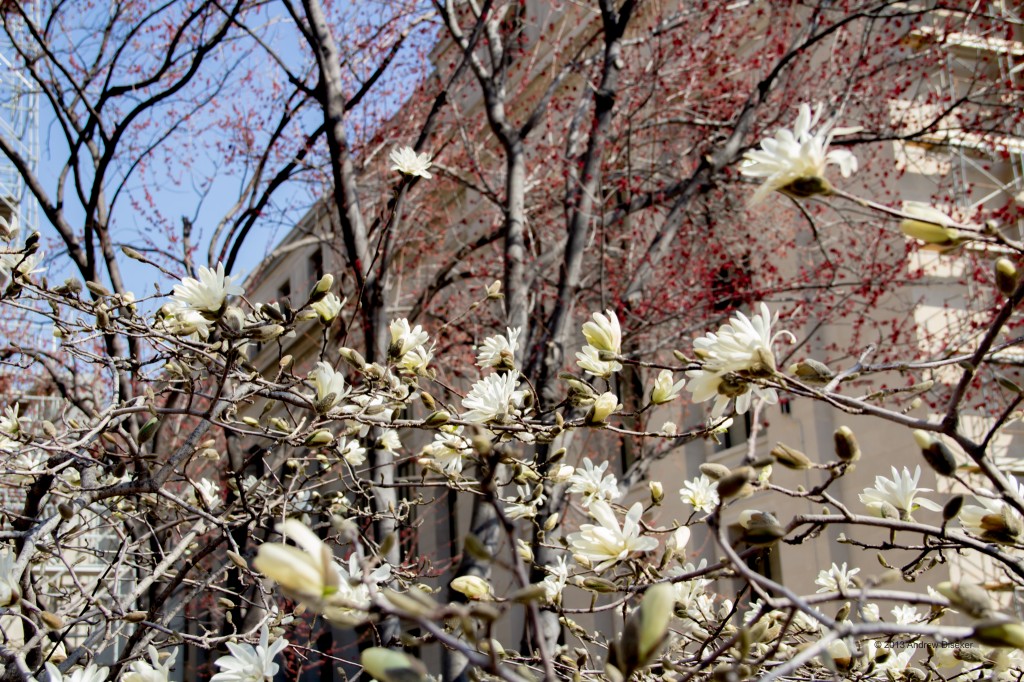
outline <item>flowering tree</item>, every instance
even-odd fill
[[[1023,393],[1009,372],[1023,286],[1017,273],[1016,205],[1002,197],[969,211],[898,203],[882,151],[1007,136],[1021,123],[1012,30],[994,6],[981,13],[877,5],[659,7],[634,0],[557,8],[540,2],[386,3],[363,9],[290,2],[128,4],[81,12],[62,4],[3,9],[4,26],[24,71],[46,99],[68,159],[53,177],[33,168],[0,133],[0,147],[41,206],[48,228],[22,237],[6,222],[3,308],[58,340],[22,328],[1,354],[22,395],[52,398],[53,409],[26,417],[18,399],[4,407],[0,465],[13,502],[0,528],[0,647],[5,679],[167,680],[173,669],[223,682],[359,668],[377,680],[500,678],[806,678],[828,675],[917,680],[986,671],[1019,679],[1024,627],[991,592],[1023,585],[1024,492],[995,447],[1015,419]],[[257,301],[235,271],[253,230],[293,218],[294,186],[314,187],[316,230],[337,266],[299,296]],[[784,398],[894,425],[918,443],[909,466],[878,467],[846,425],[835,430],[832,453],[758,446],[759,413]],[[877,550],[887,573],[870,579],[846,563],[820,567],[815,593],[757,570],[755,557],[800,550],[835,526],[851,546]],[[910,315],[928,264],[956,262],[963,282],[987,287],[923,342]],[[237,173],[239,194],[210,230],[172,226],[156,186],[181,173],[208,197],[221,173]],[[753,432],[736,467],[710,461],[675,483],[650,474],[687,444],[715,438],[749,415]],[[998,79],[983,62],[947,92],[928,89],[957,35],[1005,46],[1009,67]],[[473,511],[452,552],[414,552],[416,530],[441,500]],[[998,584],[930,579],[956,556],[998,567]],[[212,171],[176,156],[207,141],[218,156]],[[949,487],[943,505],[923,481],[918,457]],[[339,649],[324,625],[360,638],[358,656]],[[854,497],[839,492],[866,469],[877,477]],[[134,216],[160,228],[122,241]],[[771,512],[789,499],[824,511]],[[942,261],[915,260],[920,246],[943,250]],[[837,324],[851,329],[841,344],[821,331]],[[810,485],[789,483],[780,468],[804,472]],[[296,54],[275,49],[286,26]],[[209,267],[195,266],[196,247],[207,246]],[[414,81],[429,49],[433,70]],[[910,585],[925,574],[935,591]]]

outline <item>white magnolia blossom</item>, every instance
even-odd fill
[[[596,500],[607,502],[613,502],[621,497],[616,477],[612,474],[605,474],[610,463],[606,461],[595,467],[594,463],[588,458],[583,458],[581,467],[577,467],[567,480],[570,486],[568,492],[582,495],[581,504],[584,508],[588,507]]]
[[[622,369],[622,365],[618,361],[612,360],[600,360],[600,351],[592,346],[588,345],[576,353],[577,361],[577,365],[586,372],[598,377],[608,378]]]
[[[683,389],[686,383],[685,379],[673,383],[673,374],[671,370],[664,369],[660,371],[651,392],[651,402],[656,405],[664,404],[670,402],[676,398]]]
[[[559,484],[568,482],[575,472],[575,468],[569,465],[563,464],[559,464],[548,474],[548,478],[552,483]]]
[[[0,274],[4,278],[10,277],[13,272],[17,272],[21,277],[27,277],[33,274],[44,272],[45,268],[40,265],[43,259],[43,252],[39,251],[33,254],[15,253],[0,254]]]
[[[391,452],[395,452],[401,449],[403,446],[402,441],[396,429],[385,429],[381,434],[377,443],[379,448]]]
[[[917,487],[921,474],[921,469],[918,465],[912,475],[906,466],[900,473],[895,467],[891,467],[892,479],[888,479],[883,476],[875,476],[875,487],[865,489],[859,496],[860,501],[876,516],[884,516],[888,505],[898,511],[900,517],[908,519],[915,510],[922,507],[931,511],[941,511],[941,506],[930,500],[918,497],[919,493],[932,491],[928,488]]]
[[[461,435],[464,427],[460,425],[445,424],[435,433],[433,442],[423,448],[421,456],[427,457],[436,462],[441,471],[449,475],[457,475],[461,473],[463,468],[463,459],[471,456],[473,452],[470,442]]]
[[[267,626],[262,625],[259,642],[255,647],[247,643],[226,643],[231,655],[219,657],[214,663],[222,670],[210,678],[210,682],[270,682],[277,673],[280,666],[272,660],[288,646],[287,638],[281,637],[269,642],[269,632]]]
[[[582,331],[587,341],[581,352],[577,352],[578,365],[587,372],[597,376],[608,377],[622,369],[622,364],[612,358],[606,359],[601,359],[601,352],[613,356],[621,355],[622,331],[616,315],[613,310],[607,310],[606,315],[599,313],[594,313],[591,321],[584,323]]]
[[[18,453],[9,462],[9,466],[12,471],[6,478],[12,483],[19,485],[31,484],[35,477],[43,473],[46,469],[45,465],[47,460],[45,453],[34,448],[24,447],[18,442],[10,439],[0,434],[0,450]]]
[[[506,328],[506,335],[497,335],[486,338],[478,349],[477,362],[478,366],[485,368],[499,368],[514,369],[515,355],[519,347],[518,340],[522,328]]]
[[[193,310],[215,313],[220,311],[228,296],[233,295],[240,295],[244,293],[243,288],[232,281],[237,278],[225,275],[223,263],[218,263],[215,269],[200,267],[198,271],[199,280],[189,277],[185,277],[180,284],[174,286],[172,297],[182,305]]]
[[[600,351],[605,351],[617,355],[621,354],[622,333],[618,319],[614,311],[606,309],[606,315],[599,313],[593,313],[591,321],[584,323],[582,330],[588,344]]]
[[[924,619],[914,606],[908,604],[906,605],[898,605],[892,608],[891,612],[897,624],[903,625],[916,624],[921,622]]]
[[[467,410],[462,416],[463,420],[476,423],[494,423],[503,424],[509,422],[512,417],[519,414],[524,395],[523,391],[517,390],[519,375],[515,370],[503,374],[495,373],[487,376],[474,384],[462,402],[463,407]]]
[[[91,663],[87,666],[83,668],[78,668],[65,675],[61,673],[57,666],[50,662],[46,662],[45,667],[47,674],[46,682],[105,682],[109,672],[107,667],[100,667],[95,663]]]
[[[210,479],[204,478],[193,484],[195,485],[190,491],[192,496],[198,499],[200,497],[207,507],[211,510],[215,510],[221,504],[220,486]]]
[[[18,576],[15,575],[14,567],[16,555],[13,549],[5,543],[0,543],[0,607],[12,606],[20,599],[20,590],[18,584]]]
[[[336,370],[327,362],[319,361],[308,376],[314,382],[315,392],[313,399],[321,411],[328,411],[340,403],[348,394],[349,390],[343,373]]]
[[[404,146],[405,147],[396,148],[391,151],[389,156],[392,163],[390,170],[397,171],[405,175],[418,176],[427,179],[431,179],[432,175],[428,170],[432,164],[431,159],[427,154],[418,154],[412,147]]]
[[[330,613],[332,596],[338,592],[342,579],[341,567],[334,561],[333,551],[310,529],[297,519],[287,519],[276,528],[287,538],[296,542],[298,547],[280,543],[266,542],[260,545],[253,563],[254,567],[280,586],[285,595],[308,606],[317,612]]]
[[[205,340],[209,338],[213,323],[199,311],[175,301],[172,301],[164,305],[158,314],[157,328],[164,330],[168,333],[177,336],[192,337],[197,340]]]
[[[405,354],[423,346],[429,339],[429,334],[419,325],[412,327],[406,318],[400,318],[392,321],[389,326],[391,341],[389,352],[390,356],[400,362]]]
[[[337,450],[340,457],[346,461],[349,465],[356,466],[360,466],[366,462],[366,448],[361,445],[358,440],[352,440],[340,439],[338,442]]]
[[[545,601],[550,604],[559,604],[561,601],[561,596],[569,576],[569,569],[567,563],[567,559],[564,555],[558,557],[555,564],[546,566],[545,569],[548,574],[540,584],[543,588]]]
[[[0,416],[0,432],[7,435],[15,438],[21,434],[21,426],[19,414],[20,407],[17,403],[12,405],[5,407],[3,416]]]
[[[680,495],[683,502],[694,507],[695,511],[709,513],[713,512],[719,501],[716,483],[702,473],[700,476],[689,481],[685,481],[683,487],[680,491]]]
[[[752,198],[752,203],[759,202],[772,192],[778,190],[799,196],[824,192],[828,186],[824,176],[827,165],[833,164],[838,166],[843,177],[848,177],[857,170],[858,163],[856,157],[848,150],[828,150],[834,136],[857,132],[856,128],[831,128],[830,124],[822,124],[816,132],[812,129],[818,125],[821,111],[814,115],[808,104],[804,103],[799,106],[799,112],[793,130],[783,129],[777,131],[775,137],[762,140],[761,149],[746,152],[741,172],[748,177],[762,178],[763,182]]]
[[[595,571],[600,573],[615,564],[638,554],[654,550],[659,544],[655,538],[641,536],[639,523],[643,512],[643,505],[639,502],[635,503],[627,513],[621,527],[611,507],[603,501],[597,500],[590,505],[589,514],[596,520],[598,524],[583,524],[578,532],[570,534],[567,538],[576,561],[592,565]]]
[[[683,613],[687,618],[698,623],[705,623],[715,617],[713,600],[706,592],[706,588],[714,581],[704,578],[695,578],[690,580],[677,580],[672,583],[675,592],[676,610]],[[675,578],[705,570],[709,561],[705,558],[698,564],[687,563],[681,566],[672,566],[665,573],[665,578]]]
[[[433,347],[420,346],[411,350],[403,355],[398,362],[398,366],[404,371],[414,375],[425,375],[430,362],[433,357]]]
[[[848,569],[845,561],[841,567],[834,562],[829,570],[821,570],[815,580],[815,584],[819,586],[817,593],[821,593],[848,590],[853,587],[852,577],[861,571],[859,568]]]
[[[328,292],[323,298],[316,302],[311,304],[311,306],[318,316],[321,322],[327,324],[333,321],[339,314],[346,301],[339,299],[333,292]]]
[[[722,417],[731,399],[735,399],[736,412],[742,414],[749,410],[752,398],[756,396],[772,405],[779,400],[775,389],[751,383],[746,379],[772,375],[776,368],[772,347],[777,336],[790,334],[785,331],[772,335],[773,319],[765,303],[760,303],[758,313],[749,318],[741,312],[734,313],[729,322],[721,326],[717,332],[709,332],[703,337],[694,340],[694,351],[702,363],[701,369],[686,371],[690,380],[686,386],[696,403],[715,399],[711,419]]]
[[[962,526],[971,533],[987,539],[1005,542],[1015,542],[1024,531],[1024,517],[1012,506],[1008,504],[995,492],[983,489],[973,496],[979,505],[964,505],[958,515]],[[1007,477],[1012,493],[1016,494],[1020,499],[1024,499],[1024,484],[1014,477]]]
[[[546,499],[546,495],[542,494],[543,486],[540,485],[533,489],[528,486],[517,485],[517,496],[505,498],[504,512],[507,517],[512,520],[535,517],[539,507]]]
[[[154,646],[150,645],[147,649],[149,661],[142,659],[131,662],[129,672],[122,677],[122,682],[169,682],[169,676],[177,655],[177,649],[161,663],[159,654]]]

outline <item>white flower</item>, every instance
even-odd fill
[[[518,340],[522,328],[506,328],[506,335],[497,335],[486,338],[480,347],[477,357],[477,365],[484,368],[488,367],[514,369],[515,355],[519,347]]]
[[[231,655],[221,657],[214,662],[222,670],[211,677],[210,682],[265,682],[273,679],[280,666],[272,660],[288,646],[287,638],[281,637],[269,643],[269,632],[267,626],[262,625],[259,643],[256,647],[246,643],[238,644],[229,642],[227,646]]]
[[[596,376],[610,377],[612,373],[622,370],[622,365],[613,358],[601,359],[601,353],[616,356],[620,355],[622,338],[621,329],[616,314],[611,310],[606,310],[607,316],[597,312],[592,315],[592,320],[585,323],[582,330],[588,343],[576,355],[579,367]]]
[[[617,411],[620,407],[617,396],[611,392],[604,392],[594,400],[586,416],[587,423],[594,424],[601,424],[612,414]]]
[[[740,172],[749,177],[764,178],[764,182],[755,193],[751,203],[757,203],[773,191],[779,190],[798,196],[806,196],[827,191],[828,185],[824,177],[825,169],[828,164],[838,165],[843,177],[848,177],[857,170],[857,158],[849,150],[828,150],[833,136],[856,132],[851,128],[830,130],[830,125],[824,124],[816,133],[811,129],[818,124],[820,113],[813,115],[810,106],[805,103],[800,105],[799,112],[793,130],[780,129],[773,138],[764,139],[761,143],[761,149],[747,152]]]
[[[901,518],[909,519],[912,513],[920,507],[933,511],[940,511],[941,507],[936,503],[924,498],[917,499],[918,493],[931,491],[931,489],[917,487],[921,472],[921,467],[917,466],[912,476],[908,468],[904,467],[902,473],[897,472],[896,467],[890,467],[894,478],[890,479],[878,475],[875,479],[875,487],[866,489],[859,496],[860,501],[867,506],[871,513],[877,516],[882,516],[884,512],[884,505],[888,504],[895,508],[900,514]]]
[[[99,667],[94,662],[83,668],[74,669],[69,675],[62,675],[57,666],[50,662],[46,662],[45,666],[48,676],[47,682],[105,682],[108,675],[108,668],[104,667]]]
[[[392,321],[389,326],[391,341],[389,349],[389,356],[400,361],[405,354],[424,345],[429,340],[429,334],[419,325],[412,327],[406,318],[400,318]]]
[[[961,524],[966,530],[987,540],[1008,543],[1017,542],[1024,529],[1024,517],[1014,508],[1003,501],[997,493],[984,489],[974,496],[981,506],[975,505],[965,505],[958,514]],[[1024,485],[1014,477],[1008,477],[1011,492],[1024,499]]]
[[[819,586],[818,593],[847,590],[854,586],[851,578],[855,575],[860,572],[859,568],[848,569],[845,561],[841,567],[834,563],[828,571],[824,570],[820,571],[814,583]]]
[[[706,602],[701,598],[705,596],[706,587],[713,581],[703,578],[697,578],[689,580],[673,582],[677,609],[683,611],[691,620],[700,621],[707,621],[711,615],[706,609]],[[702,559],[699,565],[695,566],[691,563],[681,566],[673,566],[666,571],[665,576],[671,578],[688,574],[705,569],[707,565],[707,559]]]
[[[370,585],[376,587],[391,579],[391,567],[387,564],[383,564],[367,574],[359,565],[360,558],[356,553],[352,553],[346,564],[338,567],[341,579],[338,592],[332,597],[340,605],[325,613],[332,619],[341,622],[355,623],[363,620],[371,601]]]
[[[922,621],[922,617],[914,606],[908,605],[898,605],[893,608],[891,612],[897,624],[904,625],[915,624]]]
[[[667,369],[662,369],[658,376],[651,393],[651,402],[656,405],[667,403],[675,399],[683,389],[686,382],[682,380],[673,383],[673,373]]]
[[[463,468],[463,458],[471,456],[473,451],[470,442],[462,436],[463,427],[448,424],[441,427],[435,435],[434,442],[424,447],[421,454],[435,460],[442,471],[449,475],[457,475],[461,473]]]
[[[461,416],[465,421],[480,423],[496,422],[500,424],[507,423],[511,416],[518,414],[523,396],[523,392],[517,390],[519,375],[515,370],[502,374],[494,373],[473,384],[471,390],[463,400],[461,405],[468,410]]]
[[[694,507],[695,511],[709,513],[713,512],[719,501],[717,490],[717,482],[714,482],[702,473],[699,478],[684,482],[684,486],[680,491],[680,495],[683,502]]]
[[[552,483],[559,484],[568,482],[575,472],[574,467],[562,463],[547,476]]]
[[[678,433],[678,426],[675,422],[669,421],[665,421],[660,428],[659,432],[664,435],[670,437],[675,437]]]
[[[184,306],[175,300],[164,305],[158,313],[157,326],[176,336],[190,336],[198,340],[205,340],[209,337],[212,324],[200,311]]]
[[[334,320],[340,312],[345,302],[338,298],[335,294],[328,292],[323,298],[316,302],[310,305],[316,311],[321,323],[328,324]]]
[[[589,507],[593,501],[614,502],[620,497],[617,480],[613,474],[604,474],[609,466],[608,460],[595,467],[590,458],[583,458],[581,467],[576,468],[574,473],[568,479],[570,493],[577,493],[583,496],[581,503],[584,508]]]
[[[605,351],[617,355],[621,354],[622,335],[620,325],[616,315],[613,310],[606,310],[607,316],[600,313],[594,313],[591,321],[584,323],[582,330],[589,345],[600,351]]]
[[[659,542],[654,538],[641,536],[639,523],[643,512],[643,505],[637,501],[628,511],[621,528],[610,506],[603,501],[597,500],[590,505],[589,513],[599,524],[583,524],[579,532],[570,534],[567,539],[577,560],[593,565],[595,571],[600,573],[616,563],[627,559],[634,555],[654,550]]]
[[[36,253],[27,255],[23,253],[10,253],[0,255],[0,275],[6,277],[10,276],[12,272],[16,272],[23,277],[27,277],[34,274],[45,271],[45,267],[39,267],[44,255],[41,251]]]
[[[349,393],[343,373],[336,370],[327,362],[319,361],[313,371],[309,373],[308,377],[313,380],[316,392],[314,399],[319,411],[327,412],[339,403]]]
[[[123,676],[122,682],[168,682],[171,668],[175,661],[177,654],[177,649],[161,664],[157,650],[151,644],[147,649],[149,656],[149,662],[141,659],[131,662],[130,671]]]
[[[358,441],[354,440],[347,441],[344,439],[340,439],[338,447],[338,453],[347,463],[353,466],[359,466],[365,463],[366,459],[366,448],[362,447]]]
[[[34,477],[43,473],[47,457],[43,452],[34,448],[22,448],[21,444],[0,434],[0,450],[18,453],[11,459],[8,465],[12,471],[7,477],[10,482],[20,485],[30,484],[34,481]]]
[[[540,505],[545,501],[546,497],[542,492],[543,486],[538,486],[533,491],[527,486],[518,485],[517,490],[517,496],[504,499],[505,504],[504,511],[509,520],[516,520],[524,518],[534,518]]]
[[[12,437],[17,437],[21,431],[21,426],[19,416],[20,405],[15,404],[4,408],[4,413],[0,420],[0,431]]]
[[[194,496],[198,490],[198,493],[206,505],[211,511],[216,509],[221,503],[220,491],[219,487],[214,481],[204,478],[195,483],[195,488],[191,490]]]
[[[540,584],[543,588],[545,592],[545,601],[550,604],[558,604],[561,600],[561,595],[567,582],[569,574],[566,557],[564,556],[559,556],[554,565],[549,565],[544,568],[549,573]]]
[[[408,146],[399,148],[396,148],[391,151],[389,156],[392,163],[391,170],[399,172],[406,175],[418,176],[427,179],[431,179],[433,175],[427,171],[432,164],[429,155],[416,153],[414,149]]]
[[[772,334],[773,320],[767,306],[761,302],[758,313],[751,318],[738,311],[716,332],[709,332],[703,337],[694,340],[694,351],[702,363],[702,369],[686,371],[690,380],[685,387],[693,394],[693,401],[700,402],[715,399],[711,418],[716,419],[722,415],[731,399],[736,399],[736,411],[741,414],[747,411],[754,395],[771,404],[777,403],[777,394],[773,388],[762,387],[746,381],[747,376],[769,376],[775,372],[776,366],[771,346],[777,336],[789,333]]]
[[[14,567],[16,556],[15,552],[5,543],[0,543],[0,607],[5,607],[10,606],[17,602],[20,597],[20,591],[18,585],[20,576],[15,576]]]
[[[861,609],[863,619],[867,622],[879,622],[881,618],[880,615],[880,611],[878,605],[873,603],[866,603]]]
[[[17,214],[12,214],[8,220],[0,215],[0,240],[7,242],[14,240],[16,238],[20,231],[19,219]]]
[[[382,449],[387,451],[394,452],[402,448],[402,442],[396,429],[387,429],[382,432],[377,445]]]
[[[429,349],[424,346],[420,346],[404,354],[400,359],[398,363],[399,367],[409,373],[415,375],[424,375],[433,356],[433,345]]]
[[[614,360],[601,360],[599,350],[592,346],[586,344],[581,351],[576,353],[577,361],[577,365],[582,369],[595,376],[609,378],[614,373],[622,369],[622,364]]]
[[[215,271],[205,267],[200,267],[198,272],[199,280],[189,277],[185,277],[181,284],[174,286],[172,297],[184,306],[195,310],[215,313],[220,311],[228,295],[242,295],[244,291],[242,287],[233,283],[234,277],[225,275],[223,263],[218,263]]]
[[[285,594],[295,600],[306,604],[314,610],[325,611],[328,597],[338,592],[342,578],[340,566],[334,561],[333,552],[312,530],[296,519],[288,519],[277,526],[277,530],[297,543],[298,547],[278,543],[266,542],[260,545],[253,564],[256,569],[277,583]]]

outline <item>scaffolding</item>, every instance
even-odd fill
[[[37,169],[39,157],[39,99],[38,90],[24,74],[13,45],[25,29],[16,16],[9,16],[5,21],[5,32],[0,35],[0,135],[9,141],[15,152],[34,173]],[[7,155],[0,154],[0,217],[10,223],[13,217],[25,235],[39,229],[39,205],[28,190],[23,175]],[[31,6],[38,8],[35,3],[26,3]]]

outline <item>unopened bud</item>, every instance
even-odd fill
[[[334,282],[334,278],[332,274],[329,273],[322,276],[315,285],[310,294],[310,302],[316,302],[324,298],[330,291]]]
[[[713,481],[719,480],[730,474],[730,469],[727,467],[718,463],[708,462],[700,465],[699,469],[701,473],[707,476]]]
[[[795,470],[804,470],[810,468],[813,464],[809,458],[803,453],[780,442],[769,452],[774,459],[787,468]]]
[[[996,260],[995,265],[995,279],[997,287],[1002,294],[1009,296],[1014,292],[1017,286],[1019,274],[1014,264],[1008,258],[1002,257]]]
[[[311,434],[304,442],[305,445],[310,446],[314,446],[327,445],[333,442],[334,438],[330,431],[321,429]]]
[[[957,462],[955,456],[947,445],[924,430],[914,430],[913,435],[926,461],[935,472],[943,476],[952,476],[957,468]]]
[[[51,630],[57,630],[63,628],[63,620],[58,615],[48,611],[41,611],[39,615],[41,620],[45,626]]]
[[[791,365],[788,369],[790,373],[794,375],[800,379],[809,383],[826,383],[834,377],[834,372],[824,364],[811,358],[807,358]]]
[[[452,589],[464,595],[470,599],[478,600],[491,599],[491,587],[488,582],[479,576],[468,575],[455,578],[449,585]]]
[[[660,505],[663,500],[665,495],[662,483],[658,481],[649,481],[649,487],[651,500],[654,505]]]
[[[834,433],[834,444],[836,454],[839,460],[850,463],[855,462],[859,459],[861,455],[860,450],[852,430],[845,425],[838,428]]]

